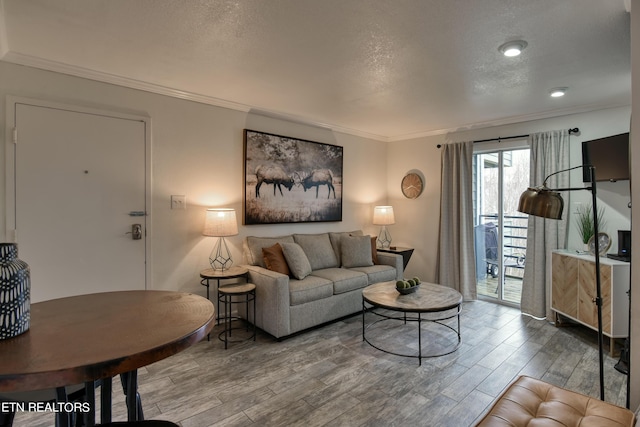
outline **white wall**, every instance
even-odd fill
[[[378,228],[371,225],[373,205],[386,203],[386,167],[387,143],[332,132],[325,129],[268,118],[260,115],[211,106],[41,70],[0,62],[0,138],[4,143],[11,127],[6,122],[6,95],[13,95],[151,116],[152,163],[152,228],[148,233],[152,241],[153,273],[152,288],[205,293],[199,283],[199,271],[208,267],[208,255],[216,240],[201,235],[205,209],[209,207],[234,207],[241,223],[243,188],[243,129],[247,128],[344,146],[344,176],[343,221],[335,223],[240,226],[240,235],[226,239],[232,247],[232,254],[237,263],[241,262],[242,238],[247,235],[276,235],[294,232],[316,232],[359,229],[376,234]],[[5,175],[0,173],[0,239],[6,240],[5,207]],[[170,210],[170,198],[172,194],[187,195],[187,210]],[[5,151],[0,149],[0,164],[5,166]]]
[[[441,135],[391,143],[388,167],[388,202],[395,207],[396,224],[390,227],[395,244],[417,248],[407,269],[407,277],[418,276],[429,281],[435,281],[438,249],[438,229],[440,198],[440,150],[436,145],[453,142],[519,135],[537,132],[578,127],[581,135],[571,136],[570,166],[581,165],[581,142],[629,131],[630,107],[623,107],[599,111],[474,130],[467,130],[447,135]],[[631,212],[627,205],[630,200],[629,181],[598,183],[599,206],[605,206],[607,227],[604,231],[608,232],[614,240],[612,248],[617,248],[617,229],[629,229]],[[411,169],[418,169],[425,175],[426,189],[419,198],[412,200],[404,198],[400,190],[400,182],[405,173]],[[591,193],[587,191],[562,194],[568,208],[576,202],[590,203]],[[581,247],[573,222],[570,219],[569,248],[576,249]],[[581,173],[579,169],[569,177],[573,186],[583,186]]]

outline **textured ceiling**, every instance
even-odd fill
[[[384,140],[395,140],[474,127],[514,122],[630,104],[630,16],[621,0],[127,0],[1,0],[0,51],[1,59],[248,111],[252,109],[337,130]],[[520,57],[505,58],[496,50],[500,44],[513,39],[525,39],[529,44]],[[565,98],[551,99],[547,90],[559,86],[570,87]]]

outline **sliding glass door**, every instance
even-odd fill
[[[526,254],[527,215],[517,212],[518,199],[523,189],[528,187],[530,158],[528,149],[507,149],[475,154],[474,186],[475,210],[474,214],[477,287],[478,295],[513,305],[519,305]]]

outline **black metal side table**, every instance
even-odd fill
[[[242,284],[227,285],[218,288],[218,303],[222,302],[224,306],[224,315],[218,319],[224,321],[224,327],[223,331],[219,333],[218,337],[225,345],[226,350],[229,342],[240,342],[252,339],[255,341],[256,337],[256,318],[255,320],[256,309],[255,294],[256,286],[251,283]],[[245,329],[239,326],[233,327],[231,323],[235,320],[242,320],[241,317],[232,315],[232,306],[235,304],[245,304],[246,322],[246,331],[249,332],[249,328],[250,318],[253,318],[253,333],[245,338],[235,340],[231,339],[232,331]],[[250,316],[250,302],[252,302],[252,315]]]
[[[238,278],[243,278],[248,282],[248,269],[240,266],[234,266],[230,268],[223,270],[206,269],[200,272],[201,284],[206,287],[206,293],[207,299],[210,299],[210,280],[215,280],[218,290],[221,286],[219,281]],[[219,321],[220,305],[219,300],[216,307],[217,313],[216,313],[218,322]]]
[[[377,251],[389,253],[400,254],[403,258],[403,268],[405,271],[414,250],[414,248],[402,247],[396,247],[394,246],[390,248],[377,248]]]

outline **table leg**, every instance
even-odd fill
[[[101,392],[100,396],[101,400],[101,423],[104,424],[110,423],[112,419],[112,378],[108,377],[101,380]]]
[[[362,333],[363,341],[365,341],[365,302],[363,297],[362,302]]]
[[[62,411],[56,413],[56,427],[71,427],[71,418],[69,413]],[[67,402],[67,396],[66,389],[64,386],[56,388],[56,402]]]
[[[250,294],[246,294],[248,295],[245,295],[245,312],[247,317],[246,321],[246,330],[248,333],[249,329],[249,298]]]
[[[89,406],[89,411],[83,414],[86,427],[93,427],[95,424],[95,388],[96,386],[94,381],[86,381],[85,384],[85,401]]]
[[[422,356],[422,352],[421,327],[421,313],[418,313],[418,335],[419,349],[419,353],[418,357],[419,361],[419,366],[421,366]],[[405,315],[405,324],[406,322],[406,313]]]
[[[206,288],[206,296],[209,301],[210,299],[210,287],[209,278],[202,278],[201,281],[201,285],[205,286]],[[207,341],[210,341],[210,334],[207,334]],[[219,324],[219,320],[218,322],[219,317],[216,317],[216,324]],[[217,309],[218,311],[215,313],[219,313],[219,302],[218,303]],[[218,281],[218,288],[219,286],[219,279]]]
[[[220,279],[216,279],[216,291],[218,296],[217,300],[216,315],[216,325],[219,325],[220,323],[220,302],[219,293],[218,291],[220,287]],[[226,314],[226,307],[225,309],[225,316]]]
[[[225,318],[224,322],[225,322],[224,326],[225,330],[225,349],[227,349],[229,337],[230,337],[231,333],[230,326],[231,328],[231,318],[230,320],[231,312],[231,307],[230,301],[231,299],[230,295],[225,294],[224,298],[225,298],[224,302],[225,308]]]
[[[137,390],[137,369],[120,375],[121,377],[125,394],[127,409],[128,421],[140,421],[144,419],[141,402],[141,399]]]

